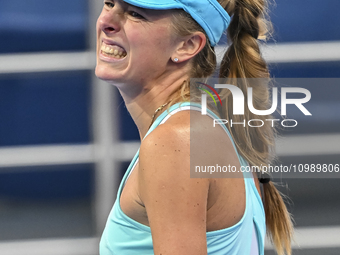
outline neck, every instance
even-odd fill
[[[189,80],[188,76],[181,73],[168,75],[164,80],[163,76],[161,83],[159,80],[142,84],[136,84],[128,86],[121,84],[123,86],[118,86],[120,92],[125,102],[127,108],[139,131],[141,141],[145,136],[151,124],[160,114],[167,109],[167,105],[156,113],[155,112],[159,107],[169,102],[176,103],[173,98],[178,95],[177,93],[185,80]],[[153,118],[155,113],[154,119]]]

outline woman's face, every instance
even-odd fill
[[[120,0],[105,0],[103,9],[97,21],[97,59],[96,76],[102,79],[117,84],[137,84],[157,79],[163,75],[167,69],[178,40],[172,29],[171,22],[171,11],[158,11],[138,8],[130,5]]]

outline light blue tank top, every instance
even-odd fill
[[[244,178],[246,194],[246,206],[244,214],[240,221],[234,225],[225,229],[208,232],[206,233],[207,241],[208,255],[237,255],[264,254],[264,243],[266,230],[265,219],[265,215],[262,201],[258,193],[253,179],[251,173],[244,173]],[[142,224],[132,219],[124,214],[120,206],[120,197],[125,183],[131,171],[137,163],[139,155],[139,149],[130,164],[120,184],[116,200],[108,218],[100,243],[100,255],[154,255],[153,248],[151,230],[148,226]],[[168,111],[164,111],[155,121],[144,138],[158,126],[163,123],[173,114],[181,110],[196,110],[200,111],[201,106],[195,103],[186,102],[174,104]],[[234,143],[227,128],[223,126],[231,140],[238,156],[241,166],[246,166],[249,164],[238,154]],[[220,118],[207,108],[207,114],[211,117],[216,119]],[[254,236],[257,241],[254,245]],[[254,251],[254,247],[258,251]]]

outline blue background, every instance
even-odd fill
[[[86,144],[91,142],[90,127],[90,118],[91,98],[90,91],[91,71],[76,71],[72,72],[61,72],[18,75],[0,75],[0,146],[39,145],[46,144]],[[89,8],[86,1],[78,0],[69,1],[65,0],[54,1],[36,0],[17,0],[15,1],[0,1],[0,53],[37,52],[48,51],[83,51],[87,49],[87,36],[89,23],[88,14]],[[315,0],[282,0],[271,6],[270,16],[274,25],[274,34],[273,39],[276,43],[289,42],[325,41],[340,40],[340,17],[337,12],[340,8],[340,0],[327,0],[322,2]],[[269,65],[272,75],[276,77],[340,77],[340,62],[311,62],[307,63],[295,63],[273,64]],[[138,140],[139,136],[134,124],[127,111],[119,95],[119,113],[122,120],[119,124],[121,140]],[[65,192],[63,196],[73,196],[71,189],[69,193]],[[14,190],[20,189],[20,185],[13,185]],[[58,186],[51,186],[46,189],[58,189]],[[315,125],[315,132],[320,132],[320,128]],[[0,173],[0,186],[4,179]]]
[[[0,75],[0,147],[15,146],[63,144],[88,144],[92,142],[91,131],[91,93],[90,88],[92,71],[69,71],[65,72],[39,73],[15,75]],[[88,50],[89,16],[89,7],[86,0],[60,0],[56,1],[36,0],[0,0],[0,54],[31,52],[47,52],[56,51],[71,52]],[[52,201],[85,199],[89,205],[93,196],[94,174],[94,165],[83,165],[19,168],[0,172],[0,199],[28,200],[33,201],[45,200]],[[324,41],[340,41],[340,0],[277,0],[275,5],[271,6],[270,14],[274,27],[273,43]],[[271,75],[277,77],[297,78],[302,77],[318,78],[340,77],[340,61],[325,62],[270,64]],[[139,140],[139,136],[134,124],[128,113],[120,96],[118,96],[119,108],[120,118],[119,124],[121,140]],[[340,125],[340,118],[335,107],[335,114],[331,113],[324,118],[330,125],[315,125],[307,120],[301,123],[302,128],[308,127],[310,133],[338,132]],[[321,96],[316,104],[336,103],[340,88],[334,87],[332,91],[333,97]],[[311,88],[312,95],[318,94],[318,86]],[[126,169],[127,164],[122,164],[122,169]],[[299,128],[293,132],[303,132]]]

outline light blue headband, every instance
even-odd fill
[[[222,36],[224,32],[227,28],[230,22],[230,17],[228,14],[216,0],[123,0],[126,2],[137,7],[148,9],[160,10],[177,9],[182,9],[189,13],[194,20],[203,28],[207,35],[209,39],[211,46],[214,47],[218,43]]]

